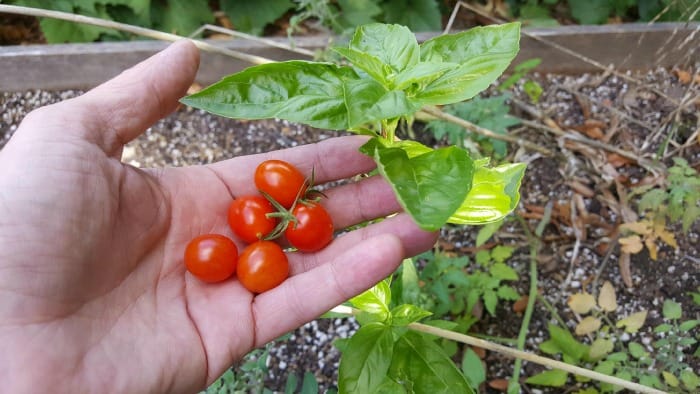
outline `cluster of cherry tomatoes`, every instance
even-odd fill
[[[234,234],[248,244],[239,255],[237,245],[229,238],[220,234],[207,234],[199,236],[190,241],[185,250],[184,259],[188,271],[205,282],[220,282],[236,274],[240,283],[250,291],[256,293],[264,292],[281,284],[289,276],[289,266],[287,256],[281,246],[273,240],[283,236],[291,247],[302,252],[313,252],[324,248],[333,239],[333,222],[326,209],[313,197],[319,193],[309,188],[313,181],[308,179],[296,168],[285,161],[269,160],[262,163],[256,168],[254,182],[261,195],[238,196],[231,203],[228,210],[228,222]]]

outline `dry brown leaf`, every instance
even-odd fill
[[[485,358],[486,354],[486,350],[482,348],[474,346],[471,347],[471,348],[478,357],[483,360]]]
[[[607,156],[607,160],[613,167],[618,168],[622,167],[623,166],[629,165],[634,163],[634,161],[630,159],[620,155],[616,153],[609,153]]]
[[[620,274],[624,284],[629,288],[633,286],[630,266],[631,254],[622,252],[620,256],[618,264],[619,264],[619,268]]]
[[[202,85],[196,82],[195,82],[191,84],[187,91],[188,96],[189,95],[197,93],[203,89]]]
[[[631,236],[620,238],[618,242],[620,243],[621,249],[623,253],[631,254],[635,254],[641,252],[644,246],[641,239],[639,235],[631,235]]]
[[[522,314],[525,310],[527,306],[529,299],[530,298],[526,295],[525,295],[521,297],[513,304],[513,310],[515,313]]]
[[[551,118],[548,117],[543,120],[543,123],[547,126],[558,131],[560,131],[562,130],[560,126]]]
[[[597,127],[587,127],[584,132],[588,137],[592,139],[599,140],[604,139],[605,135],[601,128]]]
[[[593,198],[595,196],[595,192],[592,189],[578,181],[574,180],[571,181],[567,183],[571,188],[571,189],[580,194],[584,196],[589,198]]]
[[[585,318],[576,326],[575,331],[576,335],[583,336],[595,332],[600,328],[602,324],[601,320],[593,316],[589,316]]]
[[[679,81],[683,84],[687,84],[691,82],[693,79],[693,77],[691,73],[685,70],[678,69],[674,69],[673,72],[677,77]]]
[[[509,382],[505,379],[494,379],[488,382],[488,386],[496,390],[505,392],[507,390]]]
[[[654,232],[656,236],[668,245],[675,249],[679,247],[678,246],[673,233],[669,231],[665,228],[665,223],[654,223]]]
[[[635,333],[643,326],[647,316],[647,311],[646,310],[634,313],[630,315],[623,319],[619,320],[616,324],[617,328],[624,328],[626,332],[631,333]]]
[[[640,235],[650,235],[653,231],[652,226],[650,222],[645,220],[641,220],[643,221],[638,221],[629,223],[625,223],[620,226],[622,230],[628,230]]]
[[[655,261],[657,260],[658,253],[658,249],[654,239],[654,238],[649,237],[644,240],[644,244],[648,250],[650,258]]]
[[[598,298],[598,304],[601,309],[607,312],[614,312],[617,308],[616,296],[614,288],[611,282],[605,281],[603,285],[600,290]]]
[[[595,307],[596,303],[595,298],[591,294],[587,293],[578,293],[570,296],[567,302],[568,306],[576,313],[581,314],[585,314],[589,313],[592,308]]]

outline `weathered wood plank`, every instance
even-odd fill
[[[165,47],[168,43],[152,41],[133,41],[113,43],[45,45],[0,47],[0,91],[15,91],[33,89],[45,89],[50,90],[92,87],[108,79]],[[595,26],[572,26],[544,29],[524,29],[526,33],[561,45],[605,65],[613,65],[619,70],[642,70],[686,64],[694,64],[700,60],[700,24],[673,24],[663,23],[654,25],[634,24]],[[535,57],[544,59],[538,70],[542,72],[565,73],[579,73],[599,70],[594,66],[524,34],[521,44],[521,50],[516,62]],[[197,81],[205,85],[213,82],[228,74],[241,70],[251,64],[222,55],[203,53]],[[230,49],[278,60],[299,59],[303,56],[255,42],[243,40],[209,41]],[[296,40],[296,46],[313,50],[323,48],[329,37],[301,37]],[[420,41],[433,37],[436,33],[425,33],[417,35]]]

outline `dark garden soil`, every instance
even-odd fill
[[[512,144],[506,160],[527,162],[528,169],[523,181],[521,202],[516,212],[533,231],[543,218],[546,206],[551,206],[551,218],[542,235],[542,244],[537,253],[538,285],[541,294],[573,330],[578,320],[566,304],[570,295],[581,291],[596,292],[605,280],[613,282],[619,307],[612,317],[616,320],[638,311],[649,310],[647,324],[638,332],[622,339],[650,344],[651,328],[661,321],[661,306],[667,298],[682,303],[685,319],[700,318],[700,310],[688,293],[700,289],[700,222],[684,234],[677,223],[672,224],[678,248],[672,248],[660,241],[657,261],[652,260],[646,249],[632,255],[629,261],[620,258],[619,224],[635,218],[636,206],[625,198],[634,186],[663,180],[663,173],[655,169],[655,160],[670,167],[673,157],[684,157],[696,170],[700,170],[700,81],[692,69],[660,70],[630,76],[636,83],[608,73],[568,76],[546,75],[534,76],[545,90],[538,103],[533,103],[518,85],[513,91],[512,114],[534,123],[510,129],[511,133],[554,152],[548,157]],[[284,121],[242,121],[219,118],[183,106],[126,147],[123,158],[126,163],[141,167],[181,166],[214,162],[237,156],[291,147],[332,137],[338,133],[311,129]],[[288,374],[314,373],[322,388],[334,387],[337,377],[339,353],[332,346],[333,339],[350,335],[357,326],[349,319],[312,321],[272,347],[268,364],[269,374],[266,384],[271,389],[283,390]],[[75,91],[59,92],[30,91],[19,93],[0,93],[0,149],[12,134],[23,117],[31,109],[78,95]],[[485,247],[508,243],[518,248],[508,263],[518,271],[521,279],[516,285],[521,295],[528,292],[529,241],[518,220],[509,220]],[[512,303],[500,302],[495,318],[484,312],[473,333],[508,338],[517,337],[523,317],[514,311]],[[472,256],[475,252],[475,228],[445,227],[437,247],[449,253]],[[552,320],[551,312],[538,301],[529,329],[526,350],[536,352],[538,344],[547,339],[546,324]],[[494,353],[487,353],[484,360],[488,368],[488,382],[512,375],[512,361]],[[542,370],[539,366],[525,362],[522,376],[530,376]],[[631,158],[603,149],[599,145],[627,152]],[[420,138],[430,144],[442,144],[425,133]],[[581,135],[597,142],[598,146],[577,141]],[[558,136],[544,129],[543,124],[562,130]],[[689,357],[696,372],[700,370],[699,360]],[[576,383],[571,379],[567,391],[575,391]],[[485,385],[484,392],[497,392]],[[648,160],[640,165],[635,158]]]

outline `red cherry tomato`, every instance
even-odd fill
[[[271,241],[258,241],[247,246],[240,255],[237,268],[238,275],[238,279],[245,288],[254,293],[261,293],[271,289],[282,283],[289,275],[289,266],[287,257],[279,245]]]
[[[247,243],[253,243],[263,238],[271,232],[277,224],[278,220],[275,218],[270,218],[265,215],[275,212],[273,205],[265,198],[261,196],[245,196],[234,199],[229,207],[228,214],[228,221],[233,233]]]
[[[269,160],[261,163],[256,169],[254,177],[255,184],[258,189],[268,194],[275,200],[287,209],[291,208],[298,196],[303,197],[306,185],[306,179],[297,168],[286,162],[278,160]]]
[[[330,243],[333,237],[333,224],[330,216],[324,207],[316,203],[300,203],[291,211],[298,222],[296,223],[291,222],[285,231],[285,235],[287,239],[294,247],[303,252],[311,252],[320,250]]]
[[[235,273],[237,265],[238,254],[238,250],[234,242],[230,239],[222,235],[216,234],[207,234],[198,236],[189,242],[185,250],[184,259],[187,270],[198,278],[206,282],[217,282],[225,280]]]

